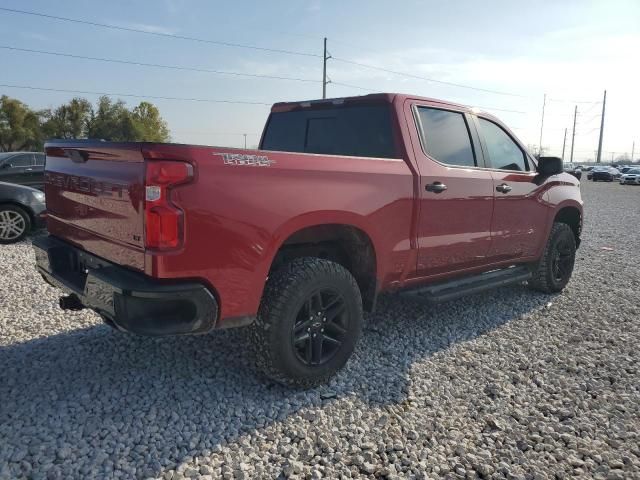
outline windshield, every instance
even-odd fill
[[[640,168],[634,168],[629,170],[625,173],[630,174],[640,174]]]

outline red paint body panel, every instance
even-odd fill
[[[46,188],[49,232],[105,259],[161,279],[198,279],[210,287],[220,303],[220,319],[256,315],[272,260],[288,237],[306,227],[338,223],[358,228],[369,237],[376,253],[376,276],[379,290],[389,290],[473,271],[483,271],[509,262],[530,261],[540,255],[557,209],[567,205],[583,210],[577,181],[569,175],[559,175],[538,183],[536,174],[505,172],[482,168],[458,168],[442,165],[423,152],[411,111],[413,104],[435,105],[471,114],[467,107],[429,99],[393,94],[383,94],[340,100],[340,102],[385,102],[393,105],[393,129],[398,155],[397,160],[169,144],[82,142],[47,143]],[[171,202],[184,212],[184,240],[180,248],[166,252],[144,248],[144,187],[145,161],[176,160],[193,164],[194,180],[170,190]],[[238,165],[225,162],[224,153],[267,156],[270,165]],[[438,196],[425,192],[426,185],[438,179],[450,187]],[[509,198],[496,198],[495,185],[504,181],[515,187]],[[306,106],[299,104],[275,104],[272,111],[285,111]]]

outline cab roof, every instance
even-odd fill
[[[407,99],[437,103],[444,107],[453,107],[470,112],[477,112],[482,109],[477,109],[470,106],[444,100],[414,95],[395,93],[375,93],[364,95],[323,99],[307,100],[291,102],[279,102],[274,104],[271,109],[271,112],[284,112],[308,108],[312,106],[323,106],[353,104],[391,104],[396,102],[401,104]]]

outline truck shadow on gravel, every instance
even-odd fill
[[[223,331],[204,336],[153,339],[122,334],[101,325],[0,348],[0,439],[0,465],[8,466],[12,475],[46,473],[50,478],[83,475],[105,476],[117,469],[122,469],[133,477],[161,476],[163,472],[200,455],[210,455],[226,443],[337,399],[354,395],[370,406],[404,402],[410,389],[412,365],[542,308],[554,297],[531,292],[523,286],[515,286],[435,306],[397,296],[382,297],[377,312],[368,316],[363,336],[355,354],[346,367],[329,385],[306,391],[289,390],[262,379],[251,369],[241,332]]]

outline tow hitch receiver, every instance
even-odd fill
[[[84,305],[80,302],[79,298],[74,294],[69,295],[60,297],[59,301],[59,305],[61,309],[66,310],[78,311],[84,309]]]

